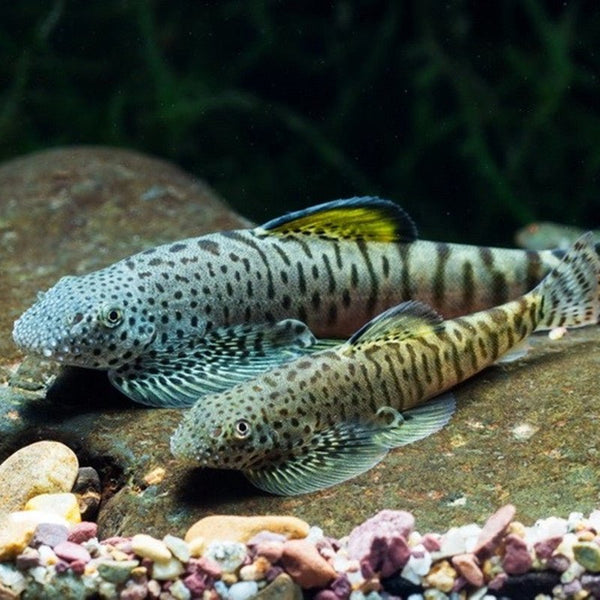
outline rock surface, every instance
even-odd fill
[[[0,465],[0,514],[10,512],[21,509],[31,499],[42,494],[70,492],[78,472],[78,459],[74,452],[62,443],[49,441],[41,441],[23,447],[4,460]]]
[[[264,495],[235,472],[190,469],[177,463],[169,454],[168,440],[181,415],[177,410],[148,410],[135,405],[112,389],[103,373],[68,368],[55,380],[57,368],[32,360],[23,361],[11,341],[12,321],[32,302],[37,291],[48,287],[64,274],[89,272],[151,245],[219,229],[246,226],[247,222],[224,206],[204,186],[171,165],[132,152],[103,148],[58,149],[18,159],[0,166],[0,252],[3,274],[0,320],[0,461],[30,442],[44,438],[62,441],[75,451],[82,463],[98,470],[103,485],[99,522],[101,536],[146,532],[161,539],[167,533],[182,535],[194,521],[211,514],[291,514],[324,528],[332,535],[341,535],[382,508],[402,508],[415,514],[424,529],[438,530],[487,517],[490,508],[513,502],[523,522],[531,522],[543,514],[565,515],[574,510],[588,512],[597,506],[597,403],[600,327],[573,331],[557,342],[540,335],[526,359],[490,368],[456,390],[458,409],[449,425],[438,434],[392,452],[375,468],[345,484],[304,497],[283,498]],[[159,468],[164,470],[163,478],[148,477]]]

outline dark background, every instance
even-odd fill
[[[239,211],[260,222],[285,211],[340,197],[375,194],[397,200],[415,219],[426,238],[510,245],[515,229],[532,220],[554,220],[586,227],[600,227],[600,202],[597,189],[600,166],[600,11],[596,2],[543,2],[539,0],[507,0],[499,2],[378,1],[286,2],[259,0],[174,1],[104,0],[100,2],[23,0],[0,3],[0,158],[6,159],[37,149],[73,143],[106,144],[133,148],[169,159],[208,182]]]

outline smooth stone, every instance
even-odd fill
[[[168,534],[163,539],[163,541],[174,557],[184,563],[188,562],[190,558],[190,550],[188,544],[181,538]]]
[[[254,581],[242,581],[234,583],[230,587],[228,596],[229,600],[250,600],[255,597],[258,591],[258,584]]]
[[[164,562],[171,560],[172,555],[166,544],[163,541],[146,534],[135,534],[131,540],[132,551],[139,556],[153,560],[153,561]]]
[[[329,583],[336,578],[337,574],[335,570],[319,553],[313,544],[305,540],[289,540],[284,543],[281,561],[282,566],[291,577],[295,583],[306,589],[324,587]]]
[[[281,573],[255,596],[255,600],[302,600],[303,597],[302,590],[297,584],[295,584],[289,575],[285,573]]]
[[[372,544],[375,538],[380,538],[386,541],[396,538],[403,537],[406,541],[414,528],[415,519],[411,513],[405,511],[387,510],[381,511],[352,530],[348,538],[348,554],[350,558],[354,558],[360,560],[368,556],[371,550]]]
[[[70,492],[76,477],[79,465],[75,453],[68,447],[60,442],[50,441],[40,441],[24,447],[15,452],[0,464],[0,514],[4,512],[11,512],[22,509],[29,499],[40,494]]]
[[[451,559],[452,564],[467,582],[476,587],[481,587],[484,583],[484,576],[474,554],[469,553],[453,556]]]
[[[130,576],[133,569],[139,566],[139,561],[137,560],[118,561],[114,560],[104,560],[98,564],[97,569],[100,576],[108,582],[117,584],[124,583]]]
[[[589,573],[596,573],[600,572],[600,548],[597,543],[589,542],[578,542],[573,545],[573,552],[576,561],[586,569]]]
[[[482,560],[492,555],[499,544],[508,527],[513,520],[516,513],[516,509],[513,505],[509,504],[502,507],[489,517],[482,529],[473,552],[480,560]]]
[[[529,571],[532,565],[533,560],[526,543],[523,539],[513,534],[509,534],[504,540],[504,555],[502,559],[502,567],[507,574],[512,575],[520,575]]]
[[[29,499],[25,506],[25,510],[35,510],[57,514],[62,517],[71,524],[76,524],[80,522],[81,518],[77,496],[71,493],[45,493],[33,497]]]
[[[69,535],[69,529],[65,525],[52,523],[41,523],[36,527],[29,545],[36,548],[42,545],[45,545],[53,548],[61,542],[66,541]]]
[[[298,518],[290,516],[278,516],[274,515],[254,516],[213,515],[200,520],[190,527],[184,537],[185,541],[189,542],[195,538],[203,538],[206,545],[215,540],[225,540],[246,543],[253,537],[263,531],[267,531],[283,535],[290,539],[302,538],[307,537],[310,527],[306,522]]]
[[[69,524],[64,519],[55,514],[36,511],[17,511],[4,515],[0,515],[0,561],[13,559],[27,547],[38,525],[42,523],[52,523],[64,525],[67,528]]]
[[[68,562],[81,561],[85,563],[89,562],[91,559],[90,553],[82,546],[78,544],[65,540],[54,547],[53,550],[58,557]]]
[[[174,579],[183,573],[185,569],[182,563],[175,558],[171,558],[166,561],[155,561],[152,565],[152,577],[157,580],[162,581]]]

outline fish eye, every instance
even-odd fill
[[[123,320],[123,312],[120,308],[116,307],[109,307],[103,311],[102,318],[103,323],[108,327],[115,327],[119,325]]]
[[[236,438],[241,440],[246,438],[250,435],[251,431],[251,427],[249,422],[245,419],[239,419],[234,426],[234,433]]]

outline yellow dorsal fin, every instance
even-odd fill
[[[417,301],[408,301],[388,309],[373,319],[351,336],[347,343],[352,346],[365,342],[399,341],[416,337],[443,322],[443,318],[428,305]]]
[[[357,197],[349,199],[333,201],[288,214],[270,221],[255,229],[256,235],[303,236],[313,236],[320,239],[383,242],[411,242],[417,240],[417,230],[411,218],[397,205],[393,202],[375,197]]]

